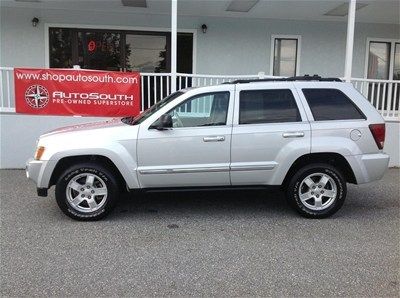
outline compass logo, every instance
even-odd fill
[[[44,87],[40,85],[33,85],[29,87],[28,87],[25,93],[25,99],[28,105],[32,107],[33,108],[39,109],[43,108],[48,104],[49,100],[49,95],[48,90]]]

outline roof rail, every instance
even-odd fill
[[[256,82],[275,82],[296,81],[310,81],[331,82],[342,82],[342,80],[338,78],[324,78],[316,74],[312,76],[306,74],[306,75],[302,76],[298,76],[283,78],[277,78],[257,79],[241,79],[229,82],[225,82],[224,84],[238,84]]]

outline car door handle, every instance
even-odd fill
[[[281,135],[285,138],[295,138],[304,137],[304,132],[285,132]]]
[[[220,142],[225,140],[225,137],[223,136],[211,136],[207,137],[204,137],[203,140],[205,142]]]

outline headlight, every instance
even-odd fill
[[[38,146],[35,153],[34,158],[36,160],[40,160],[45,150],[45,147],[42,146]]]

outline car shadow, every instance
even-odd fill
[[[190,217],[207,215],[210,216],[237,215],[235,216],[265,214],[265,212],[271,215],[281,216],[283,214],[293,215],[287,203],[283,192],[275,190],[220,190],[216,191],[188,191],[145,193],[138,193],[122,195],[115,210],[109,215],[108,219],[113,220],[134,216],[169,216],[173,217],[178,216]]]

